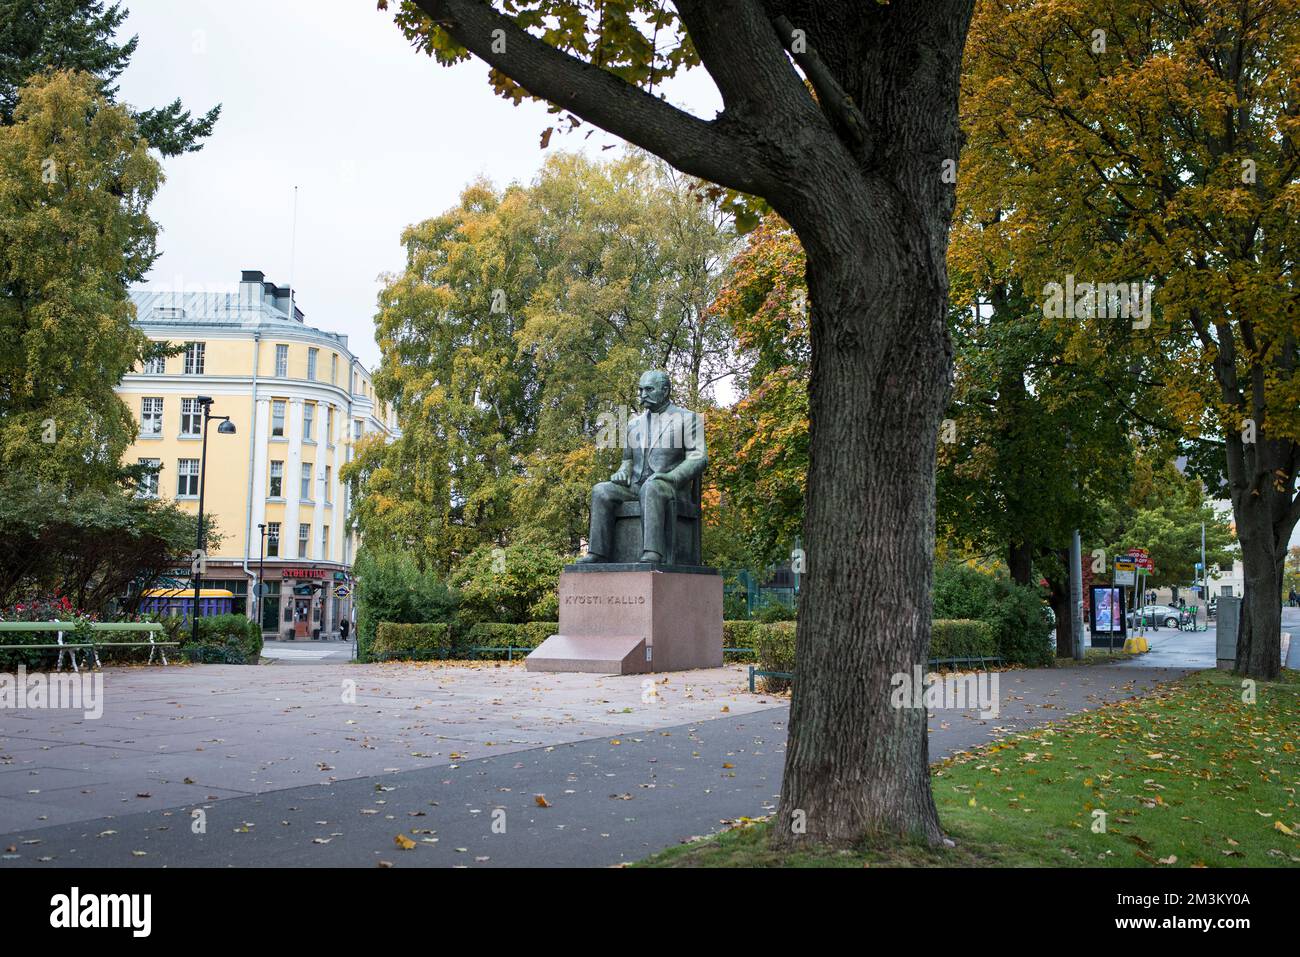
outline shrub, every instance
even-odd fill
[[[797,611],[795,607],[778,600],[773,600],[758,610],[754,617],[757,621],[767,623],[793,621],[797,620]]]
[[[738,581],[735,577],[726,579],[724,595],[724,620],[731,621],[749,620],[748,593],[742,588],[738,587]]]
[[[1049,636],[1051,623],[1039,589],[1033,586],[1022,586],[1004,577],[996,577],[971,567],[946,564],[936,568],[933,588],[934,616],[943,619],[975,619],[987,622],[992,627],[998,654],[1008,663],[1017,663],[1032,667],[1050,665],[1053,657]]]
[[[941,619],[933,621],[930,657],[935,658],[982,657],[993,657],[997,655],[997,645],[992,627],[988,622],[968,619]]]
[[[517,623],[550,619],[558,616],[557,590],[559,574],[568,557],[544,544],[521,542],[501,548],[485,545],[479,546],[452,571],[450,581],[460,592],[460,618],[468,625],[480,622]]]
[[[188,621],[177,616],[171,616],[163,621],[167,641],[180,641],[180,653],[189,661],[203,663],[257,664],[264,643],[260,623],[239,614],[226,614],[198,618],[197,643],[193,638],[192,627]],[[142,649],[146,659],[149,650]]]
[[[796,627],[794,622],[760,623],[751,635],[756,648],[759,667],[763,670],[787,672],[795,672],[795,639]],[[787,679],[769,677],[764,679],[766,690],[770,692],[781,692],[789,688],[791,682]]]
[[[431,658],[447,652],[451,649],[450,629],[447,623],[404,623],[382,622],[377,626],[371,652],[373,656],[383,659],[400,658]]]
[[[458,595],[434,575],[421,572],[410,555],[394,552],[378,552],[362,548],[354,566],[356,589],[358,660],[369,661],[380,622],[413,624],[454,621],[458,606]]]

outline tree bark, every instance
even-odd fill
[[[1281,669],[1281,616],[1283,572],[1288,541],[1297,521],[1294,495],[1296,443],[1269,439],[1260,429],[1254,442],[1244,442],[1240,433],[1228,432],[1226,442],[1229,484],[1244,573],[1244,589],[1234,671],[1238,674],[1264,680],[1277,679]]]
[[[1281,668],[1281,622],[1282,584],[1286,539],[1278,547],[1265,503],[1246,495],[1241,503],[1233,502],[1244,573],[1244,590],[1234,669],[1235,673],[1265,680],[1277,679]]]
[[[1009,546],[1008,557],[1008,565],[1010,576],[1017,584],[1028,585],[1032,583],[1033,556],[1033,548],[1029,543],[1021,542],[1014,542]]]

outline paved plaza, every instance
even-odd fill
[[[0,866],[328,865],[377,866],[604,865],[633,860],[741,817],[770,813],[778,796],[789,700],[748,691],[744,666],[665,675],[612,677],[530,673],[515,665],[297,665],[106,669],[104,717],[88,721],[78,711],[5,711],[0,738]],[[962,710],[934,712],[929,720],[932,758],[1147,690],[1184,671],[1117,664],[1001,673],[999,715],[990,719]],[[206,831],[195,834],[190,817],[202,809]],[[411,851],[398,847],[397,834],[417,843]]]

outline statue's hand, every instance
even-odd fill
[[[625,469],[621,468],[611,475],[610,481],[615,484],[626,486],[630,484],[630,475]]]
[[[676,479],[668,473],[662,472],[655,472],[650,478],[651,481],[655,480],[659,480],[663,481],[673,488],[676,488]]]

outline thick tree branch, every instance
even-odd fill
[[[726,112],[754,124],[794,110],[813,110],[811,99],[801,79],[791,65],[759,0],[673,0],[682,22],[703,62],[722,95]]]
[[[684,172],[738,190],[763,195],[771,178],[755,149],[744,138],[728,135],[725,118],[708,122],[681,110],[608,72],[556,48],[535,37],[482,0],[415,0],[417,6],[437,25],[461,45],[531,93],[661,157]]]
[[[843,131],[853,152],[862,160],[870,154],[870,132],[865,119],[857,106],[813,48],[805,42],[797,45],[793,26],[785,16],[777,16],[772,22],[785,47],[807,76],[817,93],[819,101],[837,127]]]

